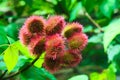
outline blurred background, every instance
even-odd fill
[[[19,30],[22,26],[27,17],[31,16],[32,15],[37,15],[42,16],[47,19],[49,16],[54,15],[60,15],[64,17],[67,22],[78,22],[84,26],[84,32],[88,35],[89,39],[87,47],[86,47],[82,53],[83,58],[79,65],[74,68],[70,68],[61,70],[53,74],[57,80],[120,80],[120,0],[0,0],[0,45],[9,43],[8,39],[7,39],[9,36],[9,40],[14,41],[12,42],[19,40],[18,37]],[[0,51],[1,57],[3,52],[7,47],[3,46],[0,46]],[[0,67],[0,70],[3,70],[3,67],[1,63],[2,68]],[[25,79],[21,79],[19,80],[23,80]]]

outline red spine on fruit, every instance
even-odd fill
[[[52,73],[56,72],[57,71],[61,68],[60,63],[61,63],[61,59],[59,58],[54,59],[46,57],[45,58],[43,65],[46,69]]]
[[[65,25],[65,22],[63,17],[59,16],[53,16],[49,18],[47,22],[47,24],[45,30],[47,35],[52,35],[57,33],[61,34],[61,32],[63,29]]]
[[[47,38],[46,45],[46,56],[51,58],[54,59],[58,58],[59,56],[63,56],[65,47],[64,42],[62,38],[59,34],[54,35],[50,36]]]
[[[68,51],[67,50],[62,58],[62,61],[61,66],[64,67],[73,67],[78,65],[82,59],[82,58],[81,54],[76,54],[72,52]]]
[[[31,36],[32,38],[31,34],[27,33],[27,32],[24,26],[20,29],[19,34],[19,38],[21,42],[25,45],[28,45],[30,42]]]
[[[68,39],[68,47],[70,50],[71,51],[76,52],[74,53],[78,53],[84,49],[87,44],[88,40],[88,37],[83,33],[77,33],[75,34]]]
[[[24,26],[25,26],[28,33],[32,34],[37,33],[41,34],[44,33],[45,21],[42,17],[38,16],[32,16],[30,17],[25,21]]]
[[[76,22],[72,23],[68,23],[65,27],[62,32],[62,36],[63,35],[67,38],[71,37],[73,35],[76,33],[81,33],[83,29],[82,25],[78,23],[74,23]]]
[[[43,52],[45,51],[45,37],[43,36],[37,35],[32,38],[30,43],[28,47],[31,53],[35,55],[39,55]]]

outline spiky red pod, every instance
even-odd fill
[[[52,35],[57,33],[61,33],[61,32],[63,29],[65,25],[65,22],[63,17],[61,16],[53,16],[49,18],[47,22],[47,25],[45,29],[47,35]]]
[[[73,22],[75,23],[70,23],[66,25],[62,32],[62,36],[63,35],[67,38],[71,37],[74,33],[81,33],[83,28],[81,24],[77,23]]]
[[[28,47],[31,53],[37,55],[41,54],[44,50],[45,52],[45,37],[43,36],[37,35],[33,37],[32,37],[31,41]]]
[[[77,65],[81,60],[82,59],[81,54],[77,54],[79,53],[84,49],[87,43],[88,39],[87,37],[82,31],[83,28],[81,24],[77,23],[70,23],[65,26],[66,23],[65,22],[63,18],[64,17],[58,16],[53,16],[48,19],[47,24],[46,22],[42,17],[36,16],[30,16],[25,22],[23,26],[20,30],[19,36],[20,40],[23,44],[27,45],[27,46],[32,54],[39,56],[42,52],[46,51],[43,67],[44,67],[49,71],[53,73],[54,72],[64,67],[73,67]]]
[[[45,68],[52,73],[53,73],[60,69],[61,68],[60,63],[61,63],[61,59],[59,58],[57,58],[53,60],[52,58],[47,57],[46,56],[43,64],[44,69]]]
[[[19,32],[19,38],[21,42],[25,45],[28,45],[30,42],[30,40],[32,36],[31,34],[28,34],[25,28],[26,27],[22,27]]]
[[[67,50],[64,54],[64,56],[62,58],[61,66],[64,67],[73,67],[79,64],[82,59],[82,58],[81,54],[76,54],[72,52],[68,51]]]
[[[68,47],[70,50],[71,51],[78,53],[84,49],[87,44],[88,40],[88,37],[83,33],[77,33],[75,34],[68,39]]]
[[[61,56],[63,56],[65,47],[64,42],[62,38],[59,34],[55,34],[55,35],[50,36],[47,38],[46,45],[46,56],[52,58],[53,60]]]
[[[24,25],[26,28],[27,32],[32,34],[37,33],[41,33],[39,34],[44,33],[45,21],[42,17],[38,16],[32,16],[30,17],[25,21]]]

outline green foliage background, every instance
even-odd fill
[[[44,60],[44,52],[42,55],[38,60],[32,67],[16,76],[11,79],[14,80],[120,80],[120,0],[0,0],[0,78],[3,73],[7,70],[8,70],[5,76],[10,75],[8,74],[13,73],[24,67],[32,61],[36,57],[29,55],[29,52],[25,46],[21,44],[18,37],[19,31],[27,17],[31,16],[32,15],[40,15],[44,17],[45,18],[47,18],[52,15],[60,15],[64,16],[66,21],[71,22],[73,21],[81,23],[84,27],[84,32],[88,35],[89,39],[88,44],[84,51],[82,53],[83,59],[80,64],[76,67],[74,68],[64,69],[57,72],[53,74],[50,73],[43,68],[41,68],[42,64]],[[102,29],[103,31],[99,30]],[[98,24],[98,26],[95,25]]]

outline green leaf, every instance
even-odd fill
[[[85,29],[84,27],[83,32],[87,33],[88,32],[92,32],[93,30],[93,26],[89,25],[87,26],[85,26]]]
[[[73,8],[75,4],[76,6],[77,0],[68,0],[70,1],[70,5],[68,5],[68,9],[70,12]]]
[[[13,44],[15,45],[16,45],[16,46],[21,53],[28,58],[30,58],[34,60],[35,58],[35,56],[30,53],[27,47],[20,42],[21,41],[17,41]],[[45,52],[43,52],[39,59],[34,63],[34,67],[35,66],[39,68],[41,68],[42,65],[44,61]]]
[[[43,53],[42,54],[38,60],[34,63],[34,67],[35,66],[39,68],[41,68],[44,61],[44,57],[46,53],[45,52]]]
[[[6,28],[5,26],[5,30],[8,36],[9,36],[15,40],[19,39],[18,38],[18,31],[20,27],[21,26],[16,25],[18,24],[13,23],[9,24]]]
[[[15,67],[12,71],[15,72],[17,71],[27,63],[31,62],[30,61],[30,59],[29,59],[24,56],[20,55],[17,63]]]
[[[49,3],[46,2],[42,0],[37,1],[39,0],[33,0],[32,9],[31,7],[32,13],[32,14],[36,15],[40,15],[53,14],[54,12],[53,6]],[[43,6],[43,4],[44,4],[44,5]],[[40,7],[40,5],[41,5],[41,6]]]
[[[34,58],[36,57],[32,55],[31,54],[26,46],[21,43],[20,41],[17,41],[14,43],[22,54],[29,58],[35,59]]]
[[[0,46],[2,44],[7,44],[8,43],[7,36],[3,30],[1,30],[3,28],[0,28]]]
[[[16,41],[14,44],[16,45],[20,52],[28,58],[36,59],[35,58],[35,56],[30,53],[27,47],[20,42],[21,41]],[[43,52],[39,59],[34,63],[34,67],[35,66],[39,68],[41,68],[42,65],[44,61],[45,52]]]
[[[59,0],[50,0],[45,2],[49,2],[55,5],[57,5],[58,1]]]
[[[110,80],[116,80],[116,76],[114,70],[111,68],[109,68],[107,72],[107,79]]]
[[[0,59],[0,70],[6,70],[6,66],[4,62],[3,61],[3,56],[1,54]]]
[[[0,12],[4,12],[4,13],[10,10],[10,6],[6,5],[9,3],[7,2],[9,1],[5,0],[1,2],[0,5]]]
[[[100,7],[101,12],[107,17],[110,18],[116,6],[116,0],[103,0],[103,1]]]
[[[33,0],[24,0],[26,3],[27,4],[31,7],[32,6]]]
[[[110,69],[113,73],[114,71],[114,75],[117,71],[116,64],[114,62],[110,64],[108,69]]]
[[[92,12],[95,6],[98,2],[95,0],[90,1],[92,0],[82,0],[82,3],[85,8],[88,12]]]
[[[104,48],[106,52],[107,50],[107,48],[113,39],[119,34],[120,34],[120,19],[117,19],[115,20],[108,25],[107,28],[104,33],[103,42]]]
[[[90,80],[99,80],[99,74],[96,72],[94,72],[90,74]]]
[[[73,21],[75,18],[76,20],[76,18],[79,13],[79,12],[83,10],[82,7],[82,3],[80,2],[78,2],[74,8],[72,10],[70,14],[70,18],[69,21]]]
[[[21,74],[21,79],[24,80],[56,80],[55,77],[44,69],[42,68],[31,67],[22,73]]]
[[[104,72],[100,73],[94,72],[90,74],[90,80],[116,80],[116,77],[114,67],[115,66],[111,65],[108,67],[109,68],[102,71]]]
[[[14,43],[15,41],[15,40],[8,36],[7,37],[7,38],[10,44]]]
[[[4,62],[2,61],[0,61],[0,70],[5,70],[6,68],[6,66]]]
[[[16,65],[18,60],[18,52],[19,54],[17,47],[16,49],[16,45],[15,47],[13,44],[9,46],[4,52],[4,60],[6,65],[9,72],[11,72]]]
[[[120,45],[116,45],[114,46],[110,46],[107,51],[108,56],[108,60],[111,61],[113,61],[114,57],[118,54],[120,53]]]
[[[110,80],[116,80],[116,76],[114,71],[110,66],[108,69],[103,71],[102,74],[99,75],[99,80],[107,80],[105,79]]]
[[[0,54],[4,52],[3,51],[7,48],[6,44],[8,44],[8,41],[7,36],[2,26],[0,26]]]
[[[88,42],[91,43],[102,43],[103,35],[104,34],[100,33],[96,35],[94,35],[91,37],[90,38]]]
[[[119,53],[115,55],[112,61],[111,61],[114,66],[115,64],[115,68],[117,69],[117,72],[120,72],[120,51]]]
[[[81,75],[75,76],[67,80],[88,80],[88,76],[83,74],[84,75]]]

